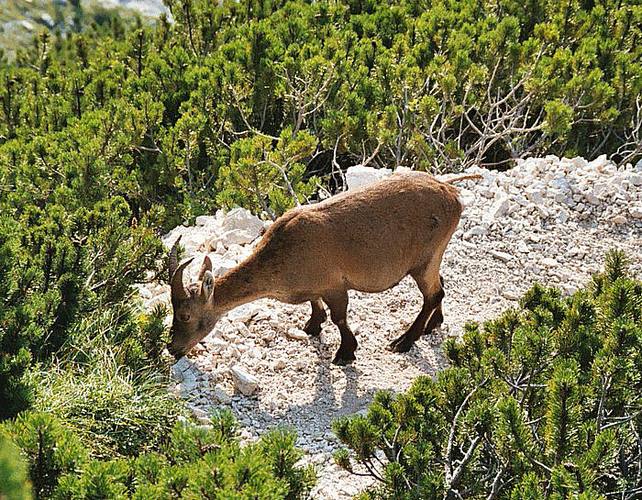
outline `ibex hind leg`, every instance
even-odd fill
[[[442,290],[442,299],[439,300],[439,304],[435,308],[432,313],[428,321],[424,330],[423,335],[428,335],[432,334],[433,330],[441,326],[444,320],[442,308],[442,303],[445,292],[443,292],[444,288],[444,280],[440,275],[440,283]]]
[[[322,324],[326,321],[327,317],[324,307],[323,303],[319,298],[310,302],[312,310],[311,315],[309,319],[304,328],[304,331],[310,336],[319,336],[321,331]]]
[[[323,297],[323,299],[330,309],[332,322],[339,328],[341,336],[341,343],[332,362],[337,365],[346,365],[356,359],[355,353],[357,346],[357,341],[347,323],[347,316],[348,296],[347,291],[334,293]]]
[[[439,304],[433,311],[428,321],[424,330],[423,335],[431,335],[436,327],[437,328],[442,324],[444,319],[441,304]]]
[[[415,273],[411,273],[422,293],[423,297],[423,303],[422,308],[415,320],[408,330],[389,345],[389,349],[394,352],[408,352],[416,341],[430,327],[431,332],[438,320],[444,321],[441,313],[441,302],[444,296],[441,277],[437,273],[433,266],[427,266],[422,271]],[[436,275],[440,279],[435,279]]]

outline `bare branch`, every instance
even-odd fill
[[[453,488],[463,472],[463,468],[472,455],[479,442],[481,437],[477,436],[472,442],[467,453],[462,461],[456,469],[453,468],[453,446],[457,424],[458,420],[471,397],[489,380],[486,377],[482,382],[472,389],[465,398],[454,415],[446,448],[445,477],[447,485],[447,491]]]

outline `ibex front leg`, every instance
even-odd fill
[[[330,309],[332,322],[339,328],[341,336],[341,344],[333,360],[333,364],[340,365],[345,365],[356,359],[354,354],[357,347],[357,340],[347,324],[347,317],[348,296],[347,292],[336,292],[338,293],[322,297]]]
[[[322,324],[326,321],[327,317],[324,307],[323,303],[319,298],[310,302],[312,309],[311,316],[304,328],[304,330],[308,335],[313,336],[319,336],[321,330]]]

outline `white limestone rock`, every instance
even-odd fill
[[[168,233],[162,238],[163,243],[167,249],[170,249],[180,235],[181,239],[180,245],[185,248],[186,256],[190,256],[199,251],[206,243],[210,239],[212,235],[209,231],[204,231],[203,228],[194,226],[194,227],[177,226]]]
[[[348,190],[355,189],[383,179],[391,175],[393,170],[387,169],[379,169],[361,165],[357,165],[348,168],[345,174]]]
[[[476,236],[484,236],[488,233],[488,229],[485,227],[481,225],[476,225],[471,228],[462,235],[463,239],[468,240]]]
[[[278,359],[274,361],[273,366],[275,370],[281,370],[285,368],[286,366],[286,361],[282,358],[278,358]]]
[[[228,248],[232,245],[244,245],[252,242],[259,235],[256,233],[248,230],[238,229],[233,229],[223,233],[218,237],[216,241],[216,246],[220,241],[224,247]]]
[[[309,336],[302,330],[298,328],[292,327],[293,328],[289,328],[286,332],[286,336],[291,339],[303,341],[309,339]]]
[[[638,219],[642,219],[642,205],[638,205],[640,206],[633,206],[629,208],[629,212],[631,216],[632,217]]]
[[[555,268],[559,266],[559,265],[558,261],[552,258],[548,257],[541,260],[541,264],[548,268]]]
[[[500,251],[492,250],[490,250],[490,254],[503,262],[508,262],[513,260],[514,256],[508,253]]]
[[[221,276],[225,274],[233,269],[237,266],[237,262],[227,260],[217,266],[213,269],[213,273],[216,277]]]
[[[195,225],[201,227],[216,228],[220,228],[220,222],[216,216],[206,215],[202,215],[195,218]]]
[[[250,211],[243,208],[234,208],[224,215],[222,222],[222,227],[223,231],[228,231],[239,230],[246,233],[249,239],[248,243],[258,237],[264,230],[264,223],[260,218],[252,214]]]
[[[232,397],[219,385],[214,385],[212,388],[212,393],[215,400],[220,403],[229,405],[232,401]]]
[[[227,317],[228,317],[229,321],[234,322],[247,323],[258,314],[260,309],[258,305],[254,303],[248,303],[236,308],[229,313]]]
[[[590,170],[594,170],[602,173],[609,163],[605,154],[599,156],[592,161],[588,163],[587,168]]]
[[[459,193],[459,200],[464,208],[471,207],[475,204],[475,194],[471,191],[465,188],[460,188]]]
[[[520,297],[520,295],[516,290],[509,288],[503,288],[500,292],[502,296],[508,300],[513,301],[518,301]]]
[[[185,357],[181,357],[171,368],[171,378],[177,382],[182,382],[185,378],[185,373],[189,372],[192,366],[190,361]]]
[[[235,387],[244,395],[249,396],[255,393],[259,385],[259,380],[253,375],[248,372],[243,368],[237,365],[230,368],[230,373],[234,382]]]
[[[495,200],[489,210],[485,215],[484,220],[488,222],[491,222],[505,215],[509,212],[510,206],[510,201],[508,197],[502,194],[500,194]]]
[[[635,173],[630,175],[629,180],[632,185],[637,186],[642,186],[642,174]]]
[[[531,187],[526,189],[525,193],[527,198],[536,205],[542,205],[544,202],[544,196],[541,190],[534,187]]]

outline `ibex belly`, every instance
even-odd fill
[[[380,292],[388,289],[399,283],[414,268],[418,265],[419,257],[416,249],[407,248],[404,253],[404,249],[398,249],[398,252],[388,252],[384,255],[363,255],[357,264],[354,258],[350,258],[352,265],[346,266],[343,270],[343,280],[347,288],[365,292]]]

